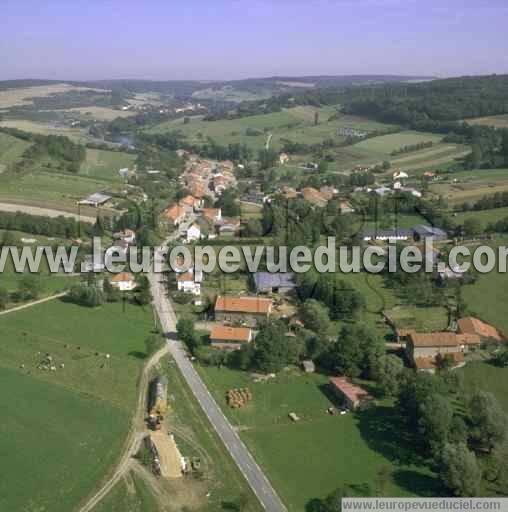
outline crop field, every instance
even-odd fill
[[[441,331],[445,330],[448,326],[448,314],[446,308],[437,306],[433,307],[425,307],[425,308],[407,305],[399,305],[385,312],[395,321],[397,328],[409,328],[424,332]]]
[[[124,118],[129,117],[135,115],[135,111],[127,111],[119,110],[111,108],[96,106],[90,106],[86,107],[81,107],[77,108],[65,109],[59,111],[74,112],[80,116],[80,118],[87,120],[110,121],[116,118]]]
[[[3,133],[0,133],[0,174],[7,169],[8,166],[16,162],[30,145],[30,143]]]
[[[417,169],[433,169],[454,160],[462,158],[470,153],[470,148],[464,145],[457,144],[437,143],[430,148],[424,149],[418,151],[400,155],[400,156],[390,158],[391,166],[405,171]]]
[[[136,401],[138,377],[144,352],[144,341],[153,325],[151,310],[127,304],[124,311],[122,304],[108,304],[95,309],[89,309],[57,300],[5,315],[0,320],[0,377],[2,389],[10,389],[0,399],[2,409],[5,413],[0,429],[0,450],[10,464],[0,483],[0,509],[5,510],[51,510],[55,512],[69,512],[94,488],[107,472],[118,454],[128,430],[129,416]],[[37,367],[50,353],[56,371],[44,371]]]
[[[336,111],[332,106],[318,109],[310,107],[295,107],[281,112],[245,117],[240,119],[215,121],[211,122],[202,120],[198,117],[191,119],[190,123],[184,124],[183,119],[166,122],[150,129],[150,133],[161,133],[174,130],[179,130],[183,133],[194,143],[199,143],[207,137],[211,137],[219,143],[223,144],[234,143],[245,143],[253,149],[258,150],[264,147],[266,137],[265,132],[273,133],[272,147],[278,150],[282,145],[281,139],[285,138],[292,141],[308,144],[320,143],[327,138],[332,138],[341,141],[345,139],[337,134],[337,129],[344,126],[367,131],[377,130],[382,131],[389,129],[390,125],[382,124],[359,117],[341,115],[338,120],[328,122],[328,118]],[[318,110],[320,117],[319,124],[314,127],[314,114]],[[246,135],[248,129],[256,131],[254,135]]]
[[[447,179],[430,185],[429,190],[433,193],[442,196],[452,204],[467,202],[473,202],[485,195],[497,192],[508,191],[508,169],[484,169],[480,170],[474,170],[457,172],[451,173]]]
[[[465,121],[469,124],[485,126],[491,126],[497,128],[508,128],[508,114],[501,115],[497,115],[477,118],[472,119],[468,119]]]
[[[81,166],[79,175],[107,181],[119,182],[123,181],[117,171],[122,168],[132,168],[136,159],[135,155],[122,152],[110,151],[103,150],[87,149],[85,162]]]
[[[20,105],[28,105],[32,104],[31,98],[49,96],[55,94],[75,91],[98,90],[84,87],[79,87],[63,83],[57,84],[19,88],[14,88],[0,91],[0,109],[4,109],[10,107]]]
[[[289,509],[296,512],[303,512],[311,499],[324,497],[342,484],[363,485],[368,484],[375,489],[376,495],[394,496],[437,495],[435,478],[413,454],[393,406],[385,404],[363,413],[331,416],[325,411],[336,402],[331,400],[327,385],[327,377],[318,374],[308,375],[296,370],[279,373],[276,378],[264,383],[255,383],[248,373],[221,368],[199,367],[199,371],[227,416],[238,428],[242,437]],[[225,401],[226,390],[238,387],[249,387],[254,399],[243,408],[234,410],[227,407]],[[288,416],[292,411],[302,419],[294,424]]]
[[[28,132],[44,135],[55,135],[66,136],[76,142],[90,142],[91,138],[84,131],[79,128],[73,128],[65,126],[55,126],[48,123],[40,123],[27,120],[20,120],[6,120],[0,121],[0,126],[4,127],[13,128]]]
[[[355,147],[360,148],[379,155],[383,155],[389,157],[391,152],[399,149],[405,146],[431,141],[434,143],[438,143],[442,140],[442,136],[430,133],[410,131],[405,131],[398,133],[385,135],[376,137],[359,142],[355,144]]]
[[[39,171],[9,178],[1,181],[0,200],[16,201],[22,203],[27,200],[36,206],[49,207],[54,206],[76,212],[76,201],[92,193],[104,190],[107,186],[104,180],[75,175],[52,172]]]

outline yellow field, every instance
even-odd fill
[[[492,116],[483,117],[472,119],[468,119],[465,121],[469,124],[485,126],[491,126],[497,128],[508,128],[508,114]]]
[[[110,121],[116,118],[121,117],[123,118],[135,115],[135,112],[118,110],[105,107],[91,106],[89,107],[81,107],[77,108],[65,109],[65,111],[70,112],[76,112],[83,116],[91,119],[95,119],[103,121]]]
[[[62,127],[53,127],[47,124],[33,122],[26,120],[6,120],[0,122],[0,126],[5,127],[18,129],[23,131],[46,135],[59,135],[66,136],[75,141],[86,142],[90,140],[82,130],[78,128]]]
[[[4,91],[0,91],[0,108],[6,108],[21,105],[28,105],[32,104],[31,98],[48,96],[57,93],[62,93],[72,91],[94,90],[104,92],[104,90],[73,86],[68,84],[62,83],[63,84],[58,84],[42,86],[37,86],[22,88],[9,89]]]

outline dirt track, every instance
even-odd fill
[[[28,205],[24,204],[0,202],[0,211],[11,212],[20,212],[33,215],[54,217],[62,216],[82,220],[80,221],[95,224],[96,219],[92,217],[74,214],[66,211],[59,210]]]
[[[114,486],[131,468],[133,457],[138,451],[142,440],[146,434],[144,422],[146,407],[147,393],[150,371],[169,351],[167,343],[162,348],[151,357],[145,365],[142,371],[139,384],[139,392],[136,410],[131,422],[131,429],[124,445],[124,449],[118,464],[112,474],[99,490],[83,506],[79,508],[79,512],[90,512],[110,491]]]

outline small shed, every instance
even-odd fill
[[[314,373],[315,371],[315,365],[313,361],[311,360],[304,360],[302,363],[302,367],[305,373]]]

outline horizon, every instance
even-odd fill
[[[7,0],[2,8],[6,27],[0,38],[0,59],[3,63],[0,80],[33,79],[78,81],[105,80],[184,80],[217,81],[243,80],[254,77],[272,77],[376,75],[396,75],[444,78],[453,76],[503,74],[508,72],[507,46],[503,31],[508,21],[508,6],[500,0],[484,0],[473,6],[465,6],[454,0],[443,6],[440,2],[386,0],[290,2],[282,0],[275,6],[264,0],[216,1],[212,7],[201,0],[185,5],[169,5],[159,0],[151,1],[151,8],[140,11],[134,2],[85,3],[80,1],[69,4],[59,0],[42,7],[32,0],[19,3]]]

